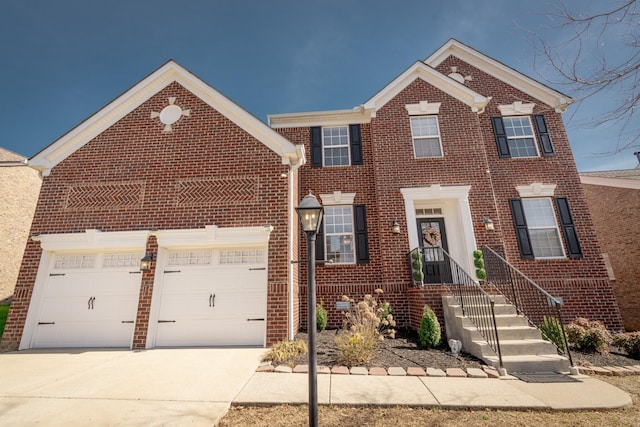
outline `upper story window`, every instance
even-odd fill
[[[504,117],[502,118],[509,148],[510,155],[515,158],[524,157],[538,157],[538,153],[534,134],[530,119],[528,116],[521,116],[517,117]]]
[[[528,229],[533,254],[535,258],[560,258],[565,256],[555,215],[551,200],[550,198],[526,198],[521,200]]]
[[[430,116],[418,116],[410,117],[412,135],[415,158],[424,158],[443,157],[442,148],[438,123],[437,116],[434,115]]]
[[[310,146],[311,167],[363,165],[361,130],[359,123],[346,126],[322,127],[310,127],[310,134],[311,137]]]
[[[348,126],[343,126],[339,127],[322,127],[323,166],[346,166],[350,165],[349,143]]]
[[[492,117],[492,122],[499,156],[503,158],[529,158],[542,156],[551,156],[555,154],[544,115],[504,115],[502,116]],[[522,114],[523,109],[507,108],[508,106],[499,106],[502,112],[513,112]],[[526,104],[530,106],[527,111],[532,110],[534,104]]]

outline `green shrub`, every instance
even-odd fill
[[[277,365],[288,360],[307,353],[307,347],[305,342],[299,339],[292,341],[281,341],[273,345],[266,354],[262,358],[263,361],[270,361]]]
[[[435,313],[431,310],[429,306],[425,305],[424,308],[419,331],[419,343],[421,347],[430,348],[434,348],[440,345],[441,341],[441,328]]]
[[[604,325],[599,321],[590,321],[584,318],[577,318],[565,328],[569,345],[587,351],[596,351],[605,354],[609,352],[609,345],[612,340],[611,335]]]
[[[9,305],[0,305],[0,338],[2,337],[7,318],[8,317]]]
[[[617,347],[621,348],[628,353],[629,356],[635,359],[640,359],[640,332],[630,332],[626,333],[621,333],[617,334],[613,337],[612,344]]]
[[[317,329],[318,331],[322,331],[326,328],[328,317],[328,313],[327,311],[323,306],[321,302],[317,304],[316,309],[316,323]]]
[[[477,258],[479,259],[474,259],[474,266],[479,269],[483,269],[485,264],[483,258]]]
[[[562,328],[560,322],[554,317],[550,317],[544,316],[542,324],[540,325],[540,329],[542,333],[542,337],[547,340],[553,343],[563,352],[565,351],[565,345],[562,332]]]
[[[342,300],[351,302],[351,309],[344,312],[343,328],[336,336],[335,340],[338,346],[338,363],[350,366],[368,363],[373,358],[378,342],[384,340],[384,336],[395,337],[395,323],[390,305],[386,303],[379,303],[377,298],[384,292],[380,289],[376,289],[375,295],[365,295],[363,300],[357,303],[343,295]]]
[[[474,259],[478,259],[483,258],[483,254],[481,250],[475,250],[474,249],[473,254]]]

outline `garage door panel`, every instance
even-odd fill
[[[36,330],[34,341],[34,346],[41,348],[72,347],[129,347],[133,331],[133,323],[109,322],[84,322],[58,322],[52,325],[39,325]]]
[[[156,346],[175,346],[264,345],[266,330],[267,272],[264,264],[216,264],[213,257],[210,265],[183,266],[173,265],[165,267],[165,272],[163,279],[156,336]],[[246,319],[255,319],[251,323]]]
[[[90,265],[82,265],[81,271],[74,271],[71,266],[68,270],[54,270],[47,278],[44,288],[44,293],[32,342],[32,347],[129,347],[133,333],[133,327],[137,312],[139,288],[141,275],[129,273],[130,268],[103,268],[95,263]],[[101,259],[96,254],[84,258]]]

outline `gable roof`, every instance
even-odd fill
[[[28,165],[42,172],[43,176],[49,175],[50,170],[80,148],[170,84],[176,82],[226,117],[277,154],[282,157],[283,164],[295,164],[304,160],[304,148],[300,145],[295,145],[193,74],[171,59],[165,64],[74,128],[29,159]]]
[[[429,65],[418,61],[411,66],[367,101],[363,105],[365,109],[371,109],[378,110],[409,85],[418,78],[422,79],[431,85],[449,94],[470,107],[475,112],[482,113],[490,99],[472,90],[464,85],[437,71]]]
[[[552,106],[558,112],[562,113],[573,102],[572,98],[545,85],[513,69],[494,59],[489,57],[454,39],[450,39],[441,47],[423,62],[435,68],[450,56],[454,56],[482,71],[540,100],[546,104]]]
[[[605,171],[583,172],[579,172],[581,183],[584,184],[597,185],[624,188],[640,189],[640,168],[634,168],[636,169],[615,170]]]

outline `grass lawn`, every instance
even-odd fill
[[[608,382],[630,394],[633,400],[633,405],[623,409],[596,411],[575,411],[567,412],[542,410],[538,411],[476,410],[467,411],[401,407],[376,407],[372,408],[360,407],[327,406],[319,405],[319,426],[377,426],[381,427],[398,426],[463,426],[467,427],[480,426],[486,427],[503,426],[576,426],[587,427],[622,426],[640,426],[640,376],[620,377],[610,377],[598,376],[598,379]],[[222,427],[231,426],[308,426],[308,406],[281,405],[268,407],[232,407],[218,425]]]
[[[9,305],[0,305],[0,337],[1,339],[3,333],[5,324],[6,322],[9,309]]]

